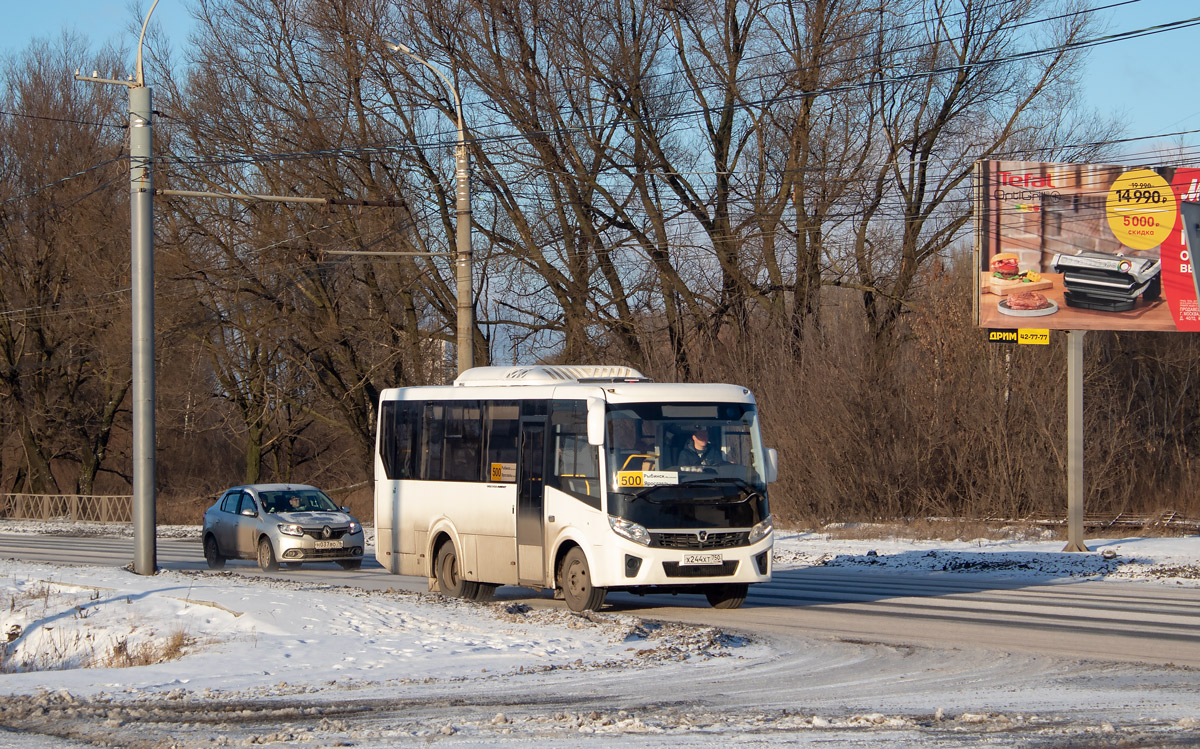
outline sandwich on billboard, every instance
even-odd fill
[[[1200,307],[1186,235],[1188,223],[1181,215],[1181,208],[1190,215],[1200,197],[1200,168],[996,161],[979,161],[975,175],[977,293],[975,300],[975,324],[987,328],[1031,328],[1087,330],[1200,331]]]

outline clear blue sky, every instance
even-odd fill
[[[1127,125],[1127,136],[1141,136],[1200,128],[1200,69],[1195,64],[1193,51],[1200,46],[1200,26],[1096,47],[1091,51],[1083,85],[1089,106],[1108,116],[1119,116]],[[127,25],[143,17],[152,0],[141,0],[136,6],[128,0],[4,0],[5,10],[0,31],[0,54],[7,56],[21,51],[33,37],[55,36],[66,26],[85,34],[95,44],[106,41],[124,41],[131,50],[136,45],[136,36],[125,30]],[[1103,11],[1111,33],[1138,29],[1172,21],[1200,16],[1200,0],[1141,0],[1121,7]],[[188,0],[160,0],[153,19],[162,23],[177,49],[186,45],[190,20],[186,10]],[[1109,5],[1121,0],[1093,0],[1093,6]],[[1188,136],[1187,143],[1200,143],[1200,136]],[[153,71],[147,71],[148,80],[153,84]],[[80,60],[80,66],[86,68],[89,61]],[[1145,150],[1140,145],[1129,150]]]

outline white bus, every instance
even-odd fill
[[[766,490],[777,474],[777,453],[762,446],[755,401],[749,390],[735,385],[655,383],[631,368],[606,366],[475,367],[461,374],[452,386],[387,389],[381,393],[375,467],[376,558],[390,573],[428,576],[431,589],[470,599],[487,599],[499,584],[551,589],[575,612],[600,608],[608,591],[702,593],[715,608],[737,608],[745,601],[748,584],[770,580],[773,531]]]

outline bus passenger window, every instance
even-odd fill
[[[437,480],[442,478],[442,472],[444,441],[444,406],[440,403],[425,403],[421,433],[422,439],[420,462],[420,471],[418,478],[428,480]]]
[[[447,415],[444,452],[444,479],[454,481],[479,481],[481,470],[481,411],[478,402],[472,401],[448,402],[445,407]]]
[[[486,403],[484,431],[485,446],[484,479],[494,482],[515,482],[519,447],[520,404],[516,401],[500,401]]]

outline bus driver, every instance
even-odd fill
[[[679,466],[709,466],[721,464],[725,461],[718,447],[710,443],[708,429],[698,424],[692,431],[690,437],[680,451],[678,459]]]

